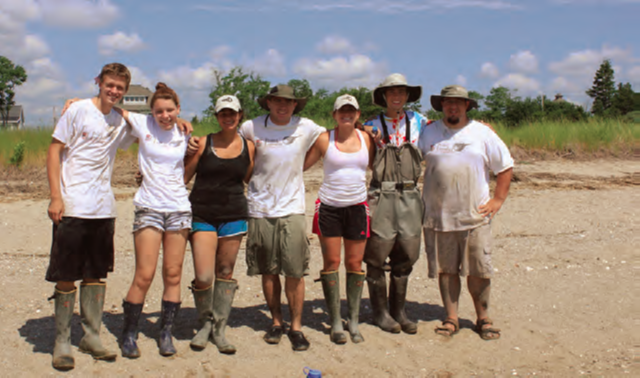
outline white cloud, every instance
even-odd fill
[[[99,52],[103,55],[113,55],[119,51],[130,52],[135,52],[143,49],[145,45],[139,35],[135,33],[128,35],[119,31],[111,35],[103,35],[98,38],[98,44]]]
[[[140,68],[133,66],[127,66],[132,76],[131,80],[131,84],[138,84],[148,88],[154,92],[155,84]]]
[[[508,88],[517,90],[517,94],[524,97],[528,96],[532,96],[536,95],[540,93],[540,85],[538,81],[534,79],[518,73],[512,73],[503,77],[497,81],[494,85],[494,87],[502,86]]]
[[[534,54],[527,50],[521,51],[511,56],[509,62],[509,67],[514,71],[520,73],[536,73],[538,70],[538,59]]]
[[[284,77],[287,73],[287,71],[284,58],[281,53],[274,49],[269,49],[262,55],[258,57],[247,65],[250,70],[262,76],[273,77]]]
[[[189,66],[182,66],[169,70],[158,72],[158,80],[164,82],[169,86],[177,90],[181,89],[206,90],[212,88],[214,80],[213,71],[219,68],[208,62],[197,68],[193,68]]]
[[[23,0],[19,1],[13,0],[0,0],[0,32],[15,32],[24,30],[24,24],[28,21],[36,19],[42,14],[39,6],[34,0]]]
[[[328,55],[346,54],[353,53],[355,50],[350,41],[343,37],[334,35],[325,37],[316,47],[317,50],[322,53]]]
[[[627,70],[626,76],[626,80],[631,83],[633,88],[635,92],[640,92],[640,66],[634,66]]]
[[[549,70],[561,76],[588,77],[592,77],[601,64],[606,59],[611,59],[613,64],[628,63],[632,63],[640,61],[640,59],[634,57],[631,50],[617,47],[612,47],[605,45],[599,50],[589,49],[570,53],[566,58],[558,62],[553,62],[549,64]]]
[[[461,86],[466,87],[467,83],[467,81],[466,77],[462,75],[458,75],[455,80],[455,83]]]
[[[95,1],[85,0],[40,0],[39,3],[41,7],[43,20],[46,24],[66,28],[101,28],[109,25],[117,19],[120,13],[119,8],[109,0],[99,0]]]
[[[337,57],[327,60],[300,59],[294,66],[295,73],[328,89],[336,89],[347,86],[352,87],[362,86],[367,87],[373,87],[383,79],[387,71],[385,64],[373,62],[370,57],[359,54],[355,54],[347,57]]]
[[[490,62],[487,62],[482,65],[481,70],[480,76],[489,78],[494,79],[498,78],[500,74],[498,69],[496,65]]]
[[[554,94],[558,93],[567,94],[583,94],[585,90],[581,88],[572,81],[564,77],[555,77],[548,86],[549,91]]]

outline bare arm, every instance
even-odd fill
[[[372,134],[366,134],[365,141],[365,143],[368,149],[369,155],[369,163],[368,165],[369,169],[373,170],[373,165],[375,157],[376,149],[376,144],[374,138],[370,135]]]
[[[51,220],[56,224],[60,222],[64,213],[64,203],[62,199],[60,183],[61,171],[61,167],[60,156],[65,146],[63,143],[54,138],[53,138],[48,150],[47,157],[47,174],[50,190],[50,204],[48,208],[48,214]]]
[[[509,168],[497,174],[496,183],[496,187],[494,191],[494,196],[484,205],[479,206],[480,214],[484,217],[488,216],[492,219],[499,210],[507,198],[513,174],[513,168]]]
[[[246,176],[244,180],[245,183],[248,183],[252,175],[254,166],[255,146],[255,144],[251,141],[247,140],[247,144],[250,160],[250,164],[247,170]]]
[[[181,118],[177,118],[176,122],[178,126],[178,127],[184,134],[188,135],[192,133],[193,131],[193,127],[191,123]]]
[[[312,167],[322,157],[326,151],[326,145],[328,145],[329,136],[328,132],[323,132],[316,140],[312,147],[308,150],[304,160],[303,170],[305,171]]]
[[[188,184],[196,173],[196,169],[200,158],[204,152],[206,145],[207,137],[194,137],[189,141],[196,139],[198,144],[198,149],[196,153],[185,157],[185,167],[184,180],[185,184]]]

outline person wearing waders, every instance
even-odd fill
[[[82,280],[80,287],[80,316],[84,334],[79,343],[79,351],[90,354],[95,360],[115,360],[116,353],[105,348],[99,338],[107,283],[102,281],[114,268],[114,226],[116,214],[116,202],[110,186],[117,148],[127,148],[134,140],[124,118],[113,109],[127,91],[131,78],[129,70],[122,64],[114,63],[105,65],[96,80],[99,86],[99,94],[94,98],[77,101],[63,115],[55,127],[47,156],[47,172],[51,198],[48,214],[53,223],[53,234],[49,266],[46,275],[47,281],[56,283],[54,294],[56,335],[52,363],[53,367],[60,370],[74,369],[75,364],[71,348],[70,331],[77,291],[75,281]]]
[[[459,331],[458,304],[461,287],[460,276],[467,276],[468,291],[471,295],[477,315],[475,331],[485,340],[494,340],[500,338],[500,330],[493,327],[493,321],[487,316],[493,269],[491,263],[491,220],[500,209],[508,194],[514,162],[506,145],[492,129],[486,125],[468,118],[467,112],[477,106],[477,102],[469,97],[466,89],[458,85],[444,87],[439,95],[430,96],[433,109],[444,112],[444,118],[424,129],[419,140],[419,146],[424,155],[426,165],[423,190],[425,207],[424,234],[430,278],[438,277],[441,296],[446,312],[446,319],[435,329],[436,333],[450,338]],[[496,185],[493,198],[490,196],[489,171],[496,173]]]
[[[364,124],[368,129],[375,128],[383,135],[377,142],[377,152],[373,163],[371,180],[368,193],[368,201],[372,213],[371,228],[371,236],[367,243],[364,258],[367,268],[366,275],[375,324],[385,331],[393,333],[403,332],[414,335],[417,331],[417,324],[408,319],[405,310],[405,303],[409,276],[419,256],[423,212],[424,206],[416,184],[420,175],[422,156],[417,144],[420,132],[427,123],[427,118],[416,112],[404,110],[405,103],[418,101],[421,96],[422,90],[420,86],[410,86],[404,76],[396,73],[389,76],[373,91],[373,103],[386,109],[378,117]],[[387,301],[387,284],[385,271],[390,269],[389,297]]]

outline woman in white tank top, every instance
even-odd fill
[[[345,265],[347,273],[347,299],[349,307],[348,330],[353,343],[358,343],[364,340],[358,329],[360,300],[365,276],[361,268],[366,242],[369,235],[369,211],[367,203],[366,170],[373,160],[375,145],[370,135],[355,128],[359,123],[360,111],[356,98],[350,95],[342,95],[335,100],[333,116],[337,124],[336,128],[320,135],[308,153],[305,162],[305,169],[309,168],[322,157],[324,165],[324,179],[318,193],[312,231],[318,234],[322,249],[324,266],[321,272],[321,280],[331,322],[331,341],[337,344],[344,344],[347,340],[340,315],[339,268],[341,259],[342,239],[345,247]]]

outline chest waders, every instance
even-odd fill
[[[411,141],[411,130],[409,118],[405,112],[406,141],[399,146],[391,145],[388,130],[382,113],[380,116],[385,146],[377,151],[373,166],[373,173],[368,194],[368,202],[372,212],[371,229],[371,236],[367,241],[364,260],[367,265],[367,279],[372,307],[374,312],[374,323],[387,332],[397,333],[401,330],[407,333],[417,333],[417,326],[406,317],[405,306],[408,278],[419,255],[424,207],[421,195],[416,185],[421,172],[421,152]],[[384,268],[387,258],[391,269],[389,296],[389,311],[387,307],[387,288]]]

